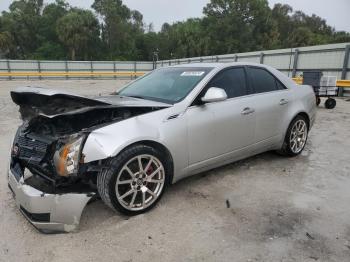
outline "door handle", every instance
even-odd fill
[[[281,99],[279,103],[280,105],[284,105],[289,103],[290,102],[286,99]]]
[[[256,111],[254,109],[247,107],[246,109],[245,107],[241,113],[243,115],[248,115],[253,113]]]

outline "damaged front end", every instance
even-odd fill
[[[87,203],[97,196],[96,184],[97,174],[101,169],[103,160],[85,163],[85,157],[82,151],[87,138],[92,131],[100,127],[142,114],[163,108],[164,105],[146,105],[139,104],[134,100],[127,103],[120,97],[115,97],[115,103],[107,102],[112,99],[93,99],[55,92],[39,88],[22,88],[11,93],[12,100],[19,106],[23,124],[18,128],[12,145],[8,176],[10,188],[14,194],[17,205],[26,218],[39,230],[46,233],[65,232],[71,232],[77,230],[82,212]]]
[[[9,170],[9,185],[14,195],[17,205],[28,220],[37,228],[41,231],[46,233],[57,232],[70,232],[75,230],[79,224],[81,213],[86,205],[96,194],[95,190],[89,185],[89,175],[84,177],[84,173],[79,170],[83,165],[83,159],[81,153],[81,149],[86,137],[84,133],[72,135],[62,136],[46,133],[36,133],[37,130],[32,130],[30,123],[26,122],[17,130],[12,146]]]

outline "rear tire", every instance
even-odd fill
[[[290,124],[287,130],[283,145],[281,150],[279,151],[284,155],[293,157],[299,155],[303,150],[306,144],[308,136],[308,124],[306,120],[303,116],[299,115],[297,115]]]
[[[143,145],[133,145],[123,151],[116,157],[110,159],[105,165],[106,167],[98,174],[97,181],[97,188],[103,202],[113,209],[127,215],[137,215],[146,212],[154,207],[161,198],[168,184],[171,170],[169,161],[157,150],[149,146]]]
[[[321,98],[320,97],[316,97],[316,105],[319,106],[321,102]]]

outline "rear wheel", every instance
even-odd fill
[[[116,157],[110,160],[107,164],[107,168],[101,171],[97,180],[97,187],[102,200],[110,207],[128,215],[136,215],[147,211],[154,207],[161,197],[169,181],[170,166],[168,162],[159,151],[151,147],[143,145],[135,145],[125,150]]]
[[[303,116],[299,115],[291,122],[291,123],[288,128],[282,148],[280,151],[285,155],[292,156],[296,156],[300,154],[303,150],[306,144],[308,136],[308,125],[306,120]]]
[[[320,97],[316,97],[316,105],[319,106],[321,102],[321,98]]]

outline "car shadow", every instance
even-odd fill
[[[210,183],[214,180],[219,180],[224,178],[228,174],[235,176],[238,170],[242,168],[247,168],[247,173],[252,166],[267,165],[270,163],[282,161],[281,166],[284,165],[283,161],[288,161],[289,158],[281,156],[274,152],[267,152],[254,156],[204,172],[185,178],[174,184],[169,187],[163,198],[152,211],[159,212],[167,212],[167,202],[173,202],[173,199],[177,196],[193,197],[195,198],[199,196],[205,198],[205,193],[197,192],[191,192],[191,189],[195,188],[204,183]],[[79,232],[87,231],[91,228],[111,225],[111,224],[115,225],[131,218],[113,210],[104,204],[100,199],[96,199],[96,200],[88,204],[82,215]],[[188,194],[189,191],[193,194]]]

